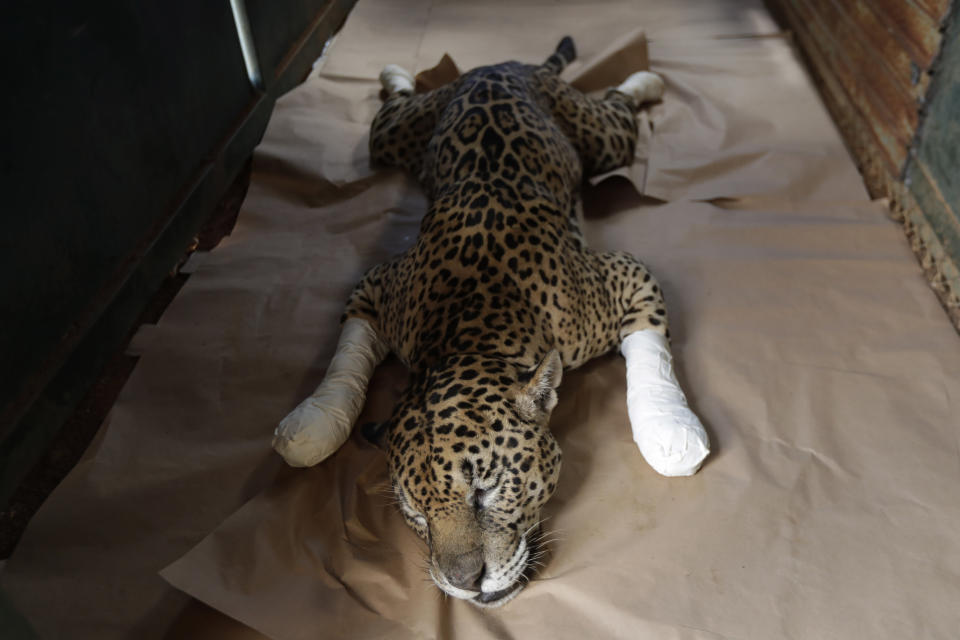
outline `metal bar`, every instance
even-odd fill
[[[229,0],[248,77],[252,86],[259,91],[264,91],[264,86],[259,63],[244,0]]]

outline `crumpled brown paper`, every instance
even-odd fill
[[[552,425],[565,454],[561,483],[546,512],[556,539],[545,569],[516,601],[501,610],[485,611],[441,596],[423,572],[423,546],[405,525],[389,499],[385,461],[357,433],[329,464],[290,474],[243,507],[189,554],[162,572],[171,583],[273,638],[342,637],[657,637],[918,637],[947,637],[958,616],[952,605],[960,590],[953,526],[960,522],[956,501],[956,399],[946,390],[960,381],[960,348],[919,277],[895,226],[884,217],[881,204],[787,204],[720,208],[703,202],[645,206],[626,183],[602,183],[590,196],[606,204],[587,228],[592,244],[638,252],[661,278],[678,334],[674,341],[682,382],[711,432],[715,452],[697,475],[686,480],[661,478],[644,463],[632,442],[624,405],[624,363],[616,356],[605,357],[565,376]],[[384,418],[403,382],[402,370],[389,368],[379,374],[365,420]],[[913,304],[891,308],[890,295]],[[932,339],[944,352],[929,351]]]
[[[949,638],[960,628],[958,461],[960,344],[881,203],[870,203],[838,136],[788,47],[779,38],[733,38],[774,30],[759,3],[729,1],[524,4],[389,2],[359,2],[318,74],[281,100],[256,156],[253,182],[233,236],[203,260],[158,325],[142,329],[132,347],[142,358],[90,452],[39,512],[1,576],[4,589],[45,637],[349,638],[543,637],[672,638]],[[649,469],[632,443],[625,409],[623,360],[611,355],[565,375],[552,425],[565,455],[560,485],[547,510],[555,537],[547,566],[526,591],[503,609],[486,611],[440,596],[422,569],[422,546],[385,497],[386,461],[356,434],[333,458],[310,470],[287,469],[269,447],[272,429],[319,381],[336,344],[337,320],[349,290],[366,268],[410,246],[427,203],[409,178],[369,169],[365,135],[379,103],[376,75],[386,62],[424,70],[448,52],[461,70],[507,58],[541,61],[564,33],[573,35],[586,68],[620,37],[632,38],[641,24],[649,35],[650,67],[667,78],[667,96],[649,111],[648,171],[611,178],[585,192],[588,241],[597,248],[629,250],[645,261],[662,283],[669,308],[679,378],[711,434],[714,452],[696,477],[664,479]],[[402,367],[390,361],[376,372],[362,421],[384,417],[405,381]],[[163,579],[210,606],[193,604]]]

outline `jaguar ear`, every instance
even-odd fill
[[[562,364],[558,350],[551,350],[546,356],[533,370],[530,377],[516,398],[517,407],[522,416],[527,419],[534,419],[545,414],[549,414],[558,402],[556,390],[562,380]]]
[[[378,448],[382,450],[386,450],[386,439],[388,431],[389,421],[381,422],[369,422],[364,424],[360,427],[361,432],[365,439]]]

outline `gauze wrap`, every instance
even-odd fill
[[[415,78],[410,72],[399,66],[394,64],[389,64],[384,67],[380,74],[379,79],[382,86],[389,95],[403,91],[413,92],[415,84]]]
[[[709,452],[709,438],[699,419],[690,409],[673,371],[672,358],[666,338],[655,331],[645,330],[630,334],[621,342],[621,351],[626,361],[627,405],[634,438],[644,458],[657,472],[665,476],[685,476],[694,474]]]
[[[632,74],[622,83],[617,88],[617,90],[628,95],[632,96],[638,105],[661,99],[664,91],[664,82],[662,78],[654,73],[646,71],[640,71]]]
[[[276,428],[272,447],[293,467],[306,467],[315,465],[334,453],[349,437],[352,428],[364,405],[367,386],[375,368],[386,357],[389,349],[366,320],[351,317],[344,323],[336,350],[323,381],[312,395],[299,404]]]

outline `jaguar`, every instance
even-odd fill
[[[629,254],[588,248],[582,232],[581,185],[585,179],[633,163],[637,140],[637,110],[660,97],[665,83],[655,74],[640,70],[599,98],[583,94],[559,77],[577,53],[572,39],[566,36],[542,65],[511,62],[476,68],[429,92],[415,93],[413,75],[391,64],[379,76],[386,97],[371,126],[369,149],[373,164],[400,168],[415,176],[430,202],[415,243],[404,254],[369,269],[350,296],[343,315],[344,333],[323,385],[281,424],[274,446],[293,464],[315,464],[347,437],[342,432],[323,454],[313,451],[337,419],[346,435],[356,418],[372,368],[391,351],[411,370],[410,382],[388,421],[365,428],[365,435],[386,451],[393,491],[404,519],[429,547],[429,574],[446,594],[489,608],[513,599],[532,577],[542,552],[541,510],[557,487],[563,454],[548,425],[564,372],[620,347],[628,361],[628,402],[632,426],[657,434],[649,448],[681,465],[657,470],[672,476],[694,473],[708,450],[705,432],[675,382],[668,350],[668,321],[662,289],[644,264]],[[625,344],[638,335],[644,343],[628,353]]]

